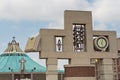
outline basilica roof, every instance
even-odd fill
[[[37,63],[33,60],[26,54],[25,54],[19,46],[19,45],[18,41],[17,43],[14,36],[12,41],[8,43],[8,46],[5,50],[0,56],[0,72],[22,72],[20,71],[29,72],[31,73],[32,72],[46,72],[46,68],[43,66]]]

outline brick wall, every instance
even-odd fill
[[[95,77],[95,67],[91,66],[93,67],[89,66],[77,66],[73,67],[65,67],[65,77]]]

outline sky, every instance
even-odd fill
[[[37,34],[41,28],[49,28],[64,29],[64,10],[69,10],[88,11],[92,11],[93,29],[94,30],[109,30],[116,31],[117,37],[120,37],[120,26],[119,28],[120,22],[120,11],[119,7],[120,3],[120,0],[79,0],[0,0],[0,41],[0,52],[2,53],[5,49],[7,46],[8,42],[10,42],[11,41],[13,36],[15,36],[17,41],[20,43],[20,47],[24,50],[28,38]],[[42,65],[46,66],[45,65],[45,60],[39,60],[38,55],[40,54],[36,53],[27,53],[29,56]],[[67,61],[58,61],[60,62],[59,65],[60,65],[65,62],[65,65]],[[58,66],[58,68],[59,68],[61,69],[62,68]]]

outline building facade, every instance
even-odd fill
[[[45,67],[40,65],[33,60],[26,54],[23,52],[19,46],[19,44],[17,41],[16,43],[15,36],[12,41],[8,43],[8,47],[5,50],[0,56],[0,80],[45,80],[46,78],[46,73],[45,75],[46,69]]]
[[[38,36],[34,37],[28,39],[25,50],[27,52],[39,52],[40,56],[40,58],[45,59],[46,59],[46,80],[58,80],[57,64],[57,60],[60,59],[68,59],[69,63],[69,64],[64,66],[65,69],[64,78],[62,79],[67,80],[119,80],[120,76],[118,72],[119,71],[118,58],[118,52],[120,52],[120,41],[119,37],[117,40],[116,36],[116,32],[114,31],[101,31],[93,30],[92,27],[92,15],[91,11],[76,11],[66,10],[64,13],[64,28],[63,30],[59,29],[40,29],[39,34]]]
[[[18,41],[17,43],[14,36],[12,41],[8,43],[8,47],[5,50],[0,56],[0,80],[46,80],[46,68],[43,66],[39,64],[33,60],[24,52],[22,50],[20,47]],[[62,80],[64,73],[63,75],[63,70],[59,70],[57,71],[58,73],[58,80]]]

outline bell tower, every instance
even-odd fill
[[[115,67],[114,64],[116,60],[117,56],[117,47],[116,32],[114,31],[96,31],[92,29],[92,15],[91,11],[76,11],[66,10],[64,13],[64,28],[63,30],[55,29],[40,29],[39,33],[41,33],[39,35],[33,38],[28,39],[28,43],[27,43],[25,51],[27,52],[31,52],[38,51],[40,55],[40,58],[46,59],[46,65],[47,69],[46,76],[46,80],[58,80],[57,64],[57,60],[60,59],[67,59],[69,60],[69,64],[64,66],[65,68],[65,75],[64,80],[111,80],[116,79],[114,75],[116,74],[113,68]]]

